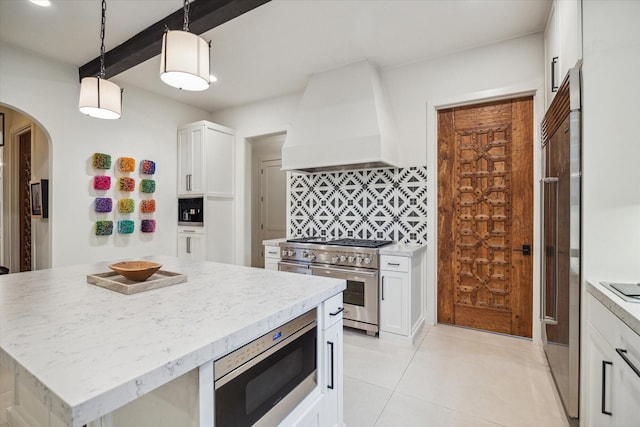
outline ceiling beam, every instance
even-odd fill
[[[162,43],[162,36],[166,28],[173,30],[183,30],[184,9],[182,8],[150,26],[123,43],[105,53],[105,72],[106,78],[110,78],[160,54]],[[200,0],[191,2],[189,12],[189,32],[200,35],[249,11],[271,0]],[[98,75],[100,70],[100,56],[79,67],[79,78]]]

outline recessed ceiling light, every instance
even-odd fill
[[[46,7],[52,6],[51,5],[51,1],[49,0],[29,0],[33,3],[39,6]]]

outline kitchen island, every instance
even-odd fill
[[[131,295],[126,295],[86,283],[86,275],[110,271],[107,263],[66,267],[0,276],[0,362],[5,370],[16,376],[16,383],[42,403],[56,424],[78,427],[100,418],[160,387],[194,372],[199,402],[195,418],[200,426],[213,426],[213,361],[315,307],[322,307],[323,302],[341,293],[346,286],[343,280],[305,276],[223,264],[180,260],[170,257],[151,257],[145,259],[163,264],[162,270],[186,274],[189,278],[184,283]],[[20,405],[14,405],[15,417],[20,417]]]

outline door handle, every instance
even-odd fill
[[[601,396],[601,413],[607,415],[611,416],[612,412],[606,410],[606,379],[607,381],[606,369],[607,365],[613,366],[612,362],[602,360],[602,373]]]
[[[531,254],[531,245],[527,244],[523,244],[521,249],[513,249],[513,251],[515,251],[522,252],[523,256],[530,256]]]

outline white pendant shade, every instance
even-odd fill
[[[80,112],[92,117],[106,119],[117,119],[121,117],[122,101],[122,92],[119,86],[107,80],[96,77],[84,77],[81,81],[80,95],[79,100],[79,108]]]
[[[183,90],[196,91],[206,90],[210,83],[210,46],[206,41],[197,35],[187,31],[173,30],[164,32],[162,46],[160,78],[169,85]]]

